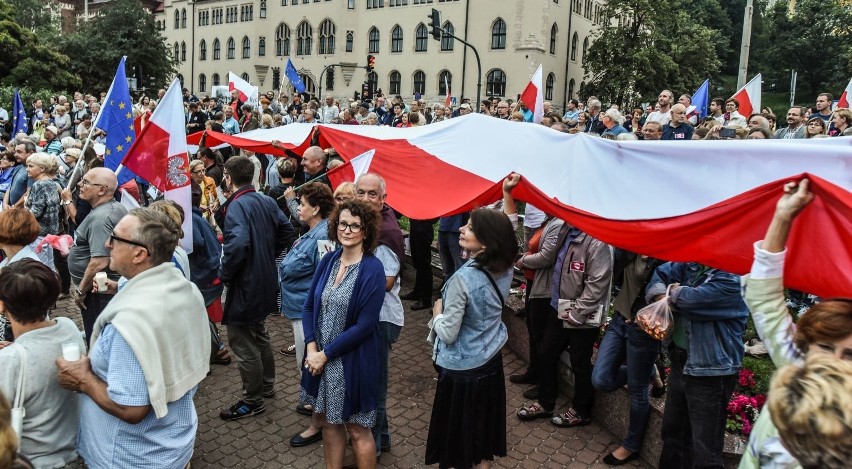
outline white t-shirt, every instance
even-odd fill
[[[401,280],[399,275],[400,267],[400,263],[398,257],[391,249],[384,245],[379,245],[376,250],[375,255],[383,264],[384,272],[386,277],[396,277],[393,287],[390,291],[386,291],[380,314],[379,321],[389,322],[401,327],[404,326],[404,309],[399,294],[401,286]]]
[[[662,126],[663,126],[669,123],[671,119],[671,113],[672,112],[668,111],[664,113],[657,111],[652,111],[646,119],[646,122],[658,122]]]

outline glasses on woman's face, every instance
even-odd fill
[[[358,233],[362,231],[363,225],[356,223],[350,224],[346,222],[340,221],[338,224],[338,231],[344,232],[348,229],[352,233]]]

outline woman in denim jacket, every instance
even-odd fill
[[[507,340],[507,330],[501,319],[503,306],[511,285],[513,260],[517,252],[517,240],[507,215],[491,209],[479,209],[471,213],[469,221],[460,230],[459,246],[471,253],[472,259],[463,265],[447,281],[433,310],[430,338],[434,344],[433,358],[439,373],[426,447],[426,464],[439,464],[440,468],[451,467],[462,469],[473,467],[489,467],[495,456],[506,456],[506,398],[501,349]]]
[[[327,218],[335,206],[332,193],[328,186],[318,183],[308,183],[300,191],[298,215],[300,221],[308,227],[308,231],[296,241],[279,266],[279,277],[281,297],[281,313],[291,320],[295,341],[295,350],[297,369],[301,374],[304,356],[305,344],[302,322],[302,310],[315,272],[322,257],[318,241],[328,241],[328,225]],[[300,403],[297,407],[297,412],[307,415],[312,415],[312,423],[308,428],[292,437],[289,443],[295,447],[303,446],[319,441],[322,437],[322,418],[313,413],[311,407]]]

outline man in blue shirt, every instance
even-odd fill
[[[3,208],[12,208],[22,206],[24,202],[23,196],[27,192],[28,184],[28,178],[26,170],[26,162],[29,156],[37,151],[34,143],[30,141],[21,141],[15,145],[15,156],[17,163],[14,169],[10,186],[4,197]]]
[[[671,121],[663,126],[663,132],[661,140],[691,140],[694,131],[693,127],[686,122],[686,107],[679,103],[671,107]]]

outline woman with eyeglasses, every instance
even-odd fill
[[[27,160],[26,165],[27,176],[33,183],[26,197],[25,207],[35,216],[39,223],[40,227],[39,237],[35,240],[37,244],[47,235],[56,235],[60,233],[60,192],[61,188],[55,180],[58,164],[55,158],[51,155],[41,152],[30,156]],[[41,250],[39,255],[42,261],[55,271],[53,249],[48,247]]]
[[[807,122],[805,133],[805,139],[813,138],[819,135],[826,135],[826,125],[822,118],[818,117],[811,117]]]
[[[199,185],[202,191],[201,210],[205,219],[213,226],[215,226],[213,215],[219,207],[218,197],[216,191],[216,184],[213,178],[206,175],[206,170],[203,161],[199,160],[193,160],[190,164],[190,176],[193,182]]]
[[[297,216],[300,222],[308,228],[307,232],[298,238],[279,265],[279,277],[281,297],[281,313],[291,321],[295,343],[291,352],[289,347],[281,351],[286,355],[296,355],[296,371],[300,373],[304,362],[305,343],[302,322],[302,311],[314,274],[321,259],[326,255],[331,244],[328,240],[328,218],[335,206],[332,193],[329,187],[320,183],[308,183],[300,191]],[[293,436],[290,441],[291,446],[300,447],[319,441],[322,437],[322,419],[320,415],[314,414],[311,406],[301,403],[295,408],[297,412],[304,415],[312,415],[311,425],[305,430]]]
[[[801,362],[808,356],[819,354],[827,355],[840,360],[852,360],[852,299],[827,299],[816,302],[795,324],[785,302],[783,275],[787,240],[794,221],[813,199],[814,195],[809,190],[809,181],[804,179],[798,183],[789,182],[784,185],[784,193],[777,203],[775,212],[764,239],[755,243],[755,257],[750,276],[747,281],[745,298],[752,315],[758,333],[763,340],[771,358],[777,367]],[[782,444],[767,408],[764,407],[751,433],[748,446],[740,463],[739,468],[781,467],[800,467]]]
[[[364,201],[350,200],[336,207],[328,221],[328,238],[341,247],[322,258],[316,270],[302,310],[302,322],[306,351],[301,382],[300,401],[311,405],[323,422],[324,455],[327,467],[342,467],[348,432],[358,468],[372,468],[376,467],[376,448],[371,429],[375,424],[379,381],[379,315],[385,295],[386,280],[382,263],[373,253],[379,241],[379,213]]]

